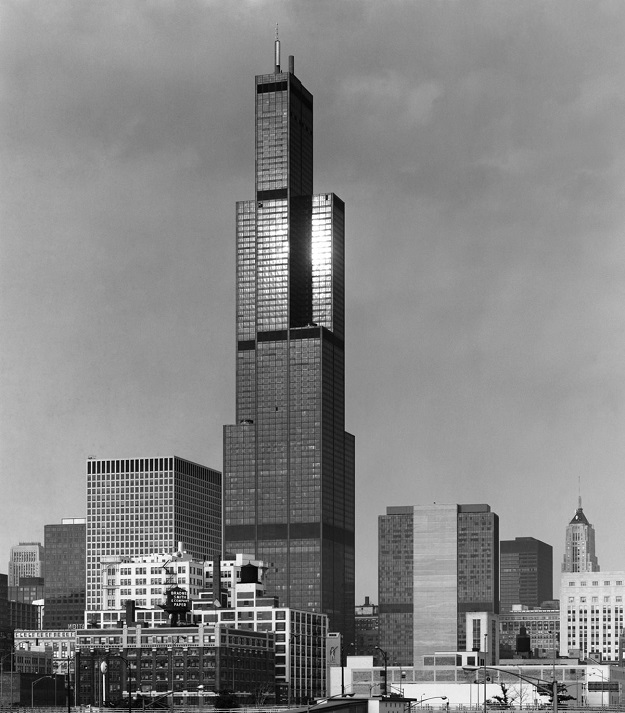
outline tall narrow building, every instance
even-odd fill
[[[334,193],[313,194],[313,97],[295,75],[292,56],[286,72],[280,66],[280,44],[276,38],[274,72],[255,77],[255,199],[237,203],[236,396],[236,424],[224,427],[224,534],[226,553],[250,552],[273,565],[267,575],[267,591],[278,596],[281,605],[328,614],[331,629],[354,639],[354,437],[345,432],[344,359],[344,204]]]
[[[595,551],[595,532],[594,528],[587,519],[582,508],[582,501],[580,496],[576,512],[566,529],[566,535],[564,559],[562,565],[562,572],[591,572],[600,570]]]
[[[379,548],[378,567],[380,647],[388,653],[388,660],[407,666],[423,665],[423,658],[436,652],[478,649],[497,654],[495,617],[499,612],[499,531],[498,516],[486,505],[433,504],[425,506],[409,506],[387,507],[387,514],[379,517]],[[472,629],[466,630],[468,619]]]
[[[44,629],[61,629],[83,624],[86,598],[85,588],[86,574],[86,518],[63,518],[61,524],[49,524],[44,527],[44,542],[47,564],[44,591],[45,606],[44,613]]]

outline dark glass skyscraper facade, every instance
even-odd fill
[[[267,575],[267,587],[284,605],[329,614],[331,629],[353,637],[354,601],[354,438],[345,432],[344,379],[344,203],[333,193],[313,195],[313,97],[293,73],[293,60],[289,57],[289,71],[281,71],[277,44],[275,73],[255,77],[256,159],[255,199],[237,203],[236,424],[224,428],[224,534],[227,553],[248,552],[274,564]]]
[[[45,606],[44,613],[44,629],[63,629],[73,624],[83,625],[86,600],[86,518],[64,518],[61,524],[52,524],[44,526],[44,542],[47,564],[44,591]]]
[[[502,612],[510,612],[513,606],[519,604],[531,607],[538,607],[544,602],[553,599],[553,555],[551,546],[541,541],[531,537],[518,537],[512,540],[501,541],[500,546],[500,600]]]

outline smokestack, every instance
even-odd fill
[[[290,74],[294,74],[294,56],[290,54],[288,59],[289,61],[289,72]]]

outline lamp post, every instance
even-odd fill
[[[447,696],[433,696],[429,697],[423,697],[417,701],[414,702],[418,705],[420,705],[426,701],[436,699],[447,700]]]
[[[241,659],[237,658],[232,660],[232,693],[234,696],[235,692],[235,672],[237,668],[237,664],[241,664]]]
[[[100,667],[103,675],[102,686],[103,684],[102,695],[104,701],[105,691],[105,675],[108,668],[108,660],[112,658],[121,659],[124,663],[126,667],[126,679],[128,695],[128,713],[132,713],[132,702],[131,679],[131,669],[129,660],[125,657],[119,654],[115,654],[111,656],[107,654],[105,660],[102,662]]]
[[[542,689],[543,693],[551,690],[553,698],[552,705],[553,713],[557,713],[558,709],[557,680],[548,681],[534,677],[523,676],[508,670],[490,666],[482,665],[486,676],[486,670],[498,671],[506,673],[519,679],[535,686],[537,690]],[[465,666],[462,670],[467,673],[475,673],[480,667],[471,666]],[[486,710],[486,703],[483,708]]]
[[[11,687],[11,698],[10,705],[14,704],[12,700],[13,696],[13,657],[16,652],[12,651],[0,657],[0,702],[3,698],[3,663],[5,658],[11,657],[10,677]]]
[[[376,645],[375,648],[382,654],[384,661],[384,685],[383,696],[387,696],[387,684],[388,662],[388,653],[379,646]]]
[[[484,675],[483,686],[484,684],[483,709],[484,713],[487,713],[487,704],[486,700],[487,688],[486,665],[486,661],[487,641],[488,634],[486,632],[484,635],[484,654],[483,661],[484,671]]]
[[[203,695],[204,685],[200,683],[197,687],[198,697],[198,709],[199,713],[202,713],[202,709]]]
[[[292,690],[293,685],[294,673],[296,667],[296,655],[297,651],[294,642],[298,640],[301,634],[291,633],[289,635],[288,665],[288,673],[289,675],[287,685],[287,701],[289,708],[291,704]]]
[[[601,677],[602,684],[601,689],[601,705],[603,708],[604,704],[604,675],[602,670],[597,668],[593,668],[592,671],[594,671],[598,672]]]
[[[34,680],[31,685],[31,708],[34,708],[34,687],[36,683],[46,678],[55,678],[51,675],[46,675],[41,677]],[[56,700],[55,703],[56,705]]]

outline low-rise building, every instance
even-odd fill
[[[219,603],[207,597],[191,603],[191,615],[194,621],[235,627],[248,630],[274,632],[276,644],[276,688],[278,700],[283,703],[306,702],[326,694],[326,640],[328,632],[328,617],[324,614],[278,606],[277,598],[266,594],[263,584],[253,576],[252,568],[242,575],[242,581],[234,586],[231,607],[220,607]]]
[[[188,556],[180,544],[175,555],[156,554],[148,556],[104,559],[102,580],[107,591],[102,593],[101,601],[111,603],[106,609],[88,612],[88,627],[105,630],[116,629],[124,626],[163,627],[171,623],[170,616],[164,608],[167,592],[173,588],[184,590],[188,603],[185,613],[180,614],[180,622],[185,625],[207,624],[259,632],[273,632],[275,636],[275,686],[277,699],[282,703],[308,701],[326,694],[326,638],[328,631],[328,617],[322,614],[279,607],[277,598],[266,594],[263,582],[267,564],[241,552],[231,559],[200,562]],[[132,605],[132,620],[128,619],[126,605],[134,595],[137,606]],[[219,577],[214,576],[218,568]]]
[[[201,625],[195,626],[160,628],[145,628],[140,625],[100,631],[93,629],[77,630],[76,653],[76,675],[77,705],[119,705],[130,691],[131,695],[153,699],[168,697],[172,706],[199,705],[209,693],[234,691],[238,698],[250,702],[274,700],[275,641],[273,633],[244,630],[217,625]]]
[[[517,659],[496,666],[484,665],[484,652],[437,652],[430,657],[424,657],[424,665],[411,667],[394,665],[374,666],[372,657],[348,656],[345,669],[331,668],[328,696],[338,696],[342,693],[356,697],[382,696],[386,680],[388,693],[408,699],[427,701],[429,706],[440,705],[443,700],[449,703],[451,709],[461,706],[480,710],[484,701],[502,694],[502,683],[506,688],[514,708],[528,708],[540,706],[548,701],[549,697],[541,694],[539,688],[550,686],[555,673],[555,679],[571,698],[568,707],[578,706],[621,705],[625,702],[625,673],[621,676],[617,667],[580,663],[576,660],[558,659],[554,661]]]
[[[619,662],[619,639],[624,623],[625,571],[586,571],[584,572],[563,572],[561,578],[560,632],[560,654],[584,659],[589,658],[602,662]]]
[[[553,658],[557,651],[558,647],[560,627],[560,608],[529,607],[521,605],[513,605],[512,610],[499,614],[499,633],[500,659],[523,658]],[[517,648],[520,643],[521,649]]]
[[[16,655],[36,654],[44,653],[51,658],[51,672],[58,674],[66,674],[70,668],[70,664],[74,658],[76,639],[76,629],[68,629],[51,630],[46,629],[17,629],[14,633],[14,644]]]
[[[353,649],[350,653],[361,656],[376,656],[379,643],[379,627],[378,606],[371,603],[367,595],[364,604],[355,607],[355,626],[356,638]]]
[[[135,601],[137,621],[146,625],[166,625],[169,617],[163,610],[168,590],[174,587],[185,589],[188,600],[201,599],[219,602],[219,606],[234,606],[233,587],[250,576],[261,582],[268,565],[248,554],[238,554],[232,558],[224,560],[219,559],[202,561],[192,557],[183,548],[183,543],[179,543],[176,553],[156,553],[140,556],[102,556],[101,561],[101,575],[102,589],[100,600],[105,604],[101,610],[85,612],[85,626],[95,626],[101,628],[116,628],[125,621],[125,606],[127,601]],[[216,565],[221,575],[215,579],[214,572]],[[251,566],[252,574],[248,574]]]

